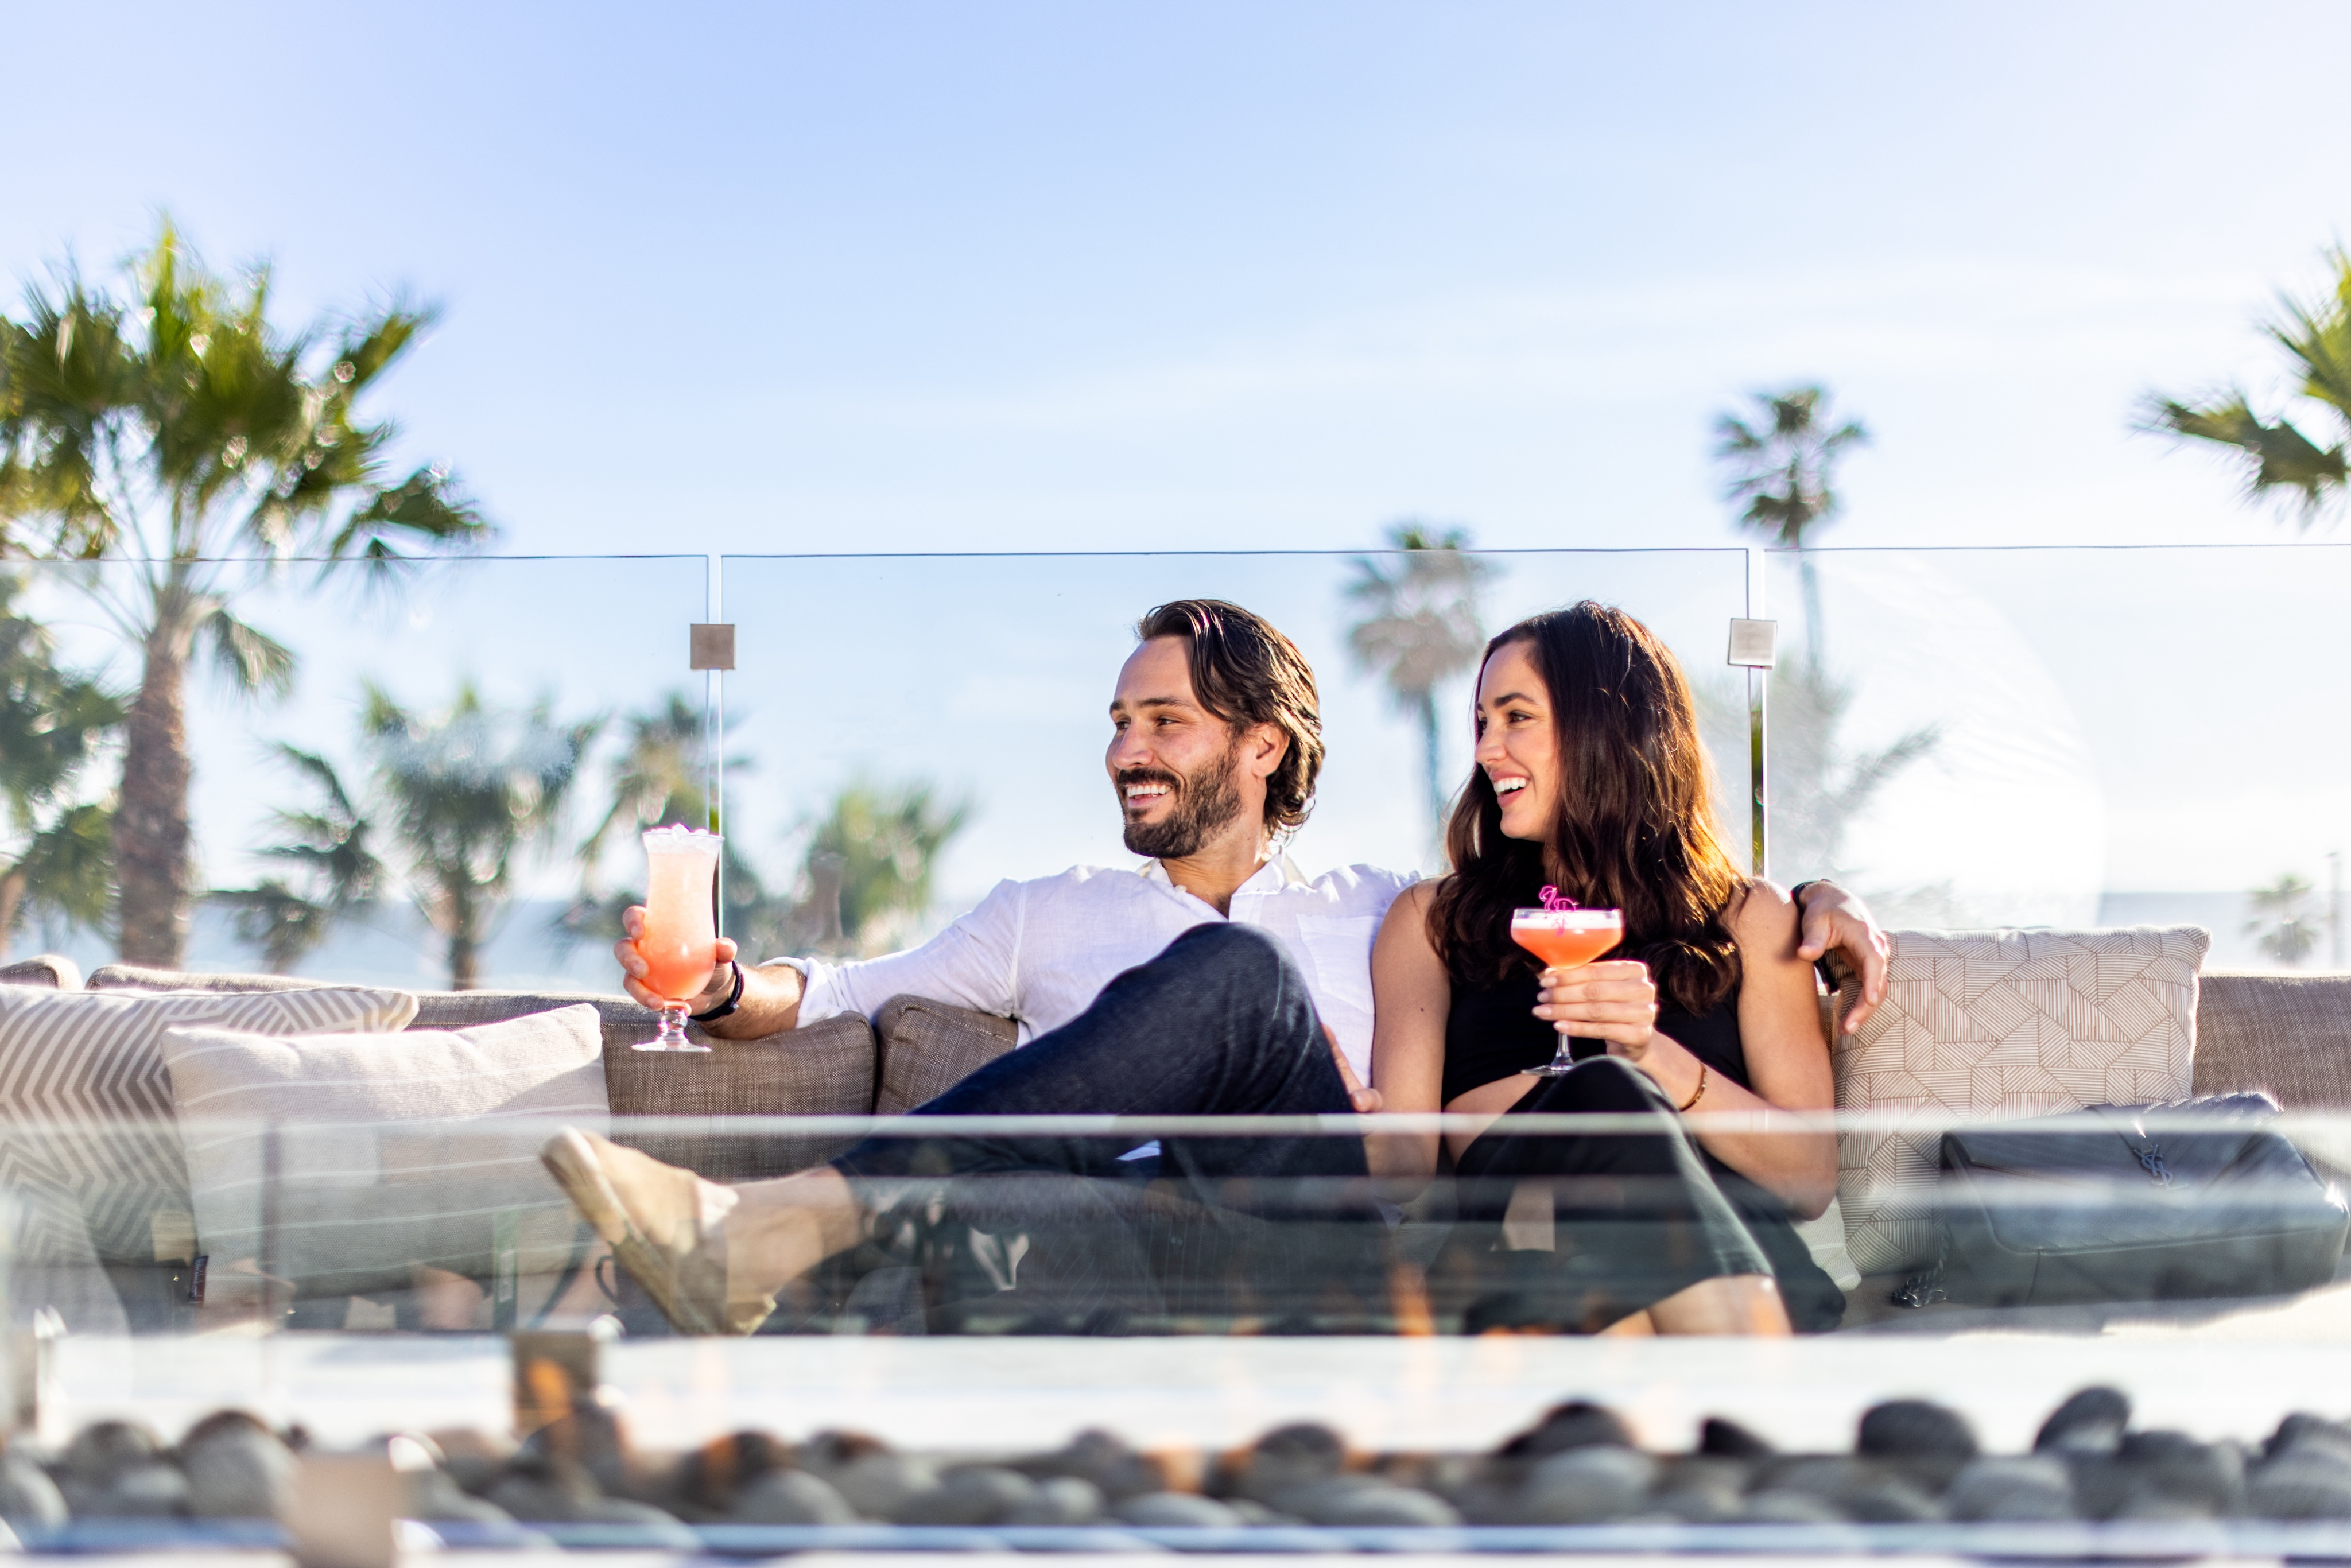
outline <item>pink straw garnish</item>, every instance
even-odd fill
[[[1546,911],[1556,912],[1573,910],[1578,907],[1575,900],[1561,894],[1555,885],[1547,884],[1541,889],[1539,894],[1542,906]]]

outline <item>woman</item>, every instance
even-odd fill
[[[1476,1131],[1446,1134],[1468,1219],[1556,1241],[1549,1295],[1567,1291],[1569,1326],[1616,1333],[1785,1332],[1834,1326],[1843,1297],[1811,1260],[1789,1219],[1822,1213],[1834,1191],[1837,1153],[1830,1133],[1708,1125],[1703,1113],[1828,1110],[1834,1085],[1809,965],[1798,958],[1797,911],[1783,892],[1737,872],[1721,844],[1687,682],[1674,657],[1644,625],[1620,611],[1588,602],[1514,625],[1489,643],[1478,685],[1476,767],[1447,830],[1452,873],[1397,898],[1374,945],[1374,1084],[1389,1112],[1445,1112],[1475,1120]],[[1624,911],[1623,956],[1569,970],[1542,969],[1509,937],[1512,908],[1533,906],[1547,883],[1588,907]],[[1438,1136],[1382,1134],[1371,1142],[1374,1174],[1418,1183],[1437,1168]],[[1527,1113],[1593,1113],[1616,1116],[1612,1135],[1522,1135],[1510,1124]],[[1525,1075],[1552,1058],[1561,1034],[1605,1043],[1605,1051],[1553,1078]],[[1540,1223],[1547,1199],[1556,1224],[1547,1235]]]

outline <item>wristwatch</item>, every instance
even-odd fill
[[[745,988],[745,972],[738,961],[730,960],[730,967],[733,971],[732,984],[725,1001],[707,1011],[688,1015],[693,1022],[706,1023],[728,1017],[737,1010]]]

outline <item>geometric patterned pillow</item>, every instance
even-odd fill
[[[2077,931],[1892,932],[1886,998],[1857,1033],[1841,1036],[1834,1051],[1837,1109],[1872,1113],[1864,1125],[1839,1133],[1839,1196],[1853,1263],[1865,1275],[1907,1270],[1931,1263],[1937,1239],[1931,1214],[1942,1131],[1961,1124],[2075,1110],[2093,1104],[2142,1104],[2188,1097],[2191,1092],[2199,968],[2210,935],[2199,926]]]
[[[416,997],[392,990],[336,986],[274,992],[70,992],[0,987],[0,1188],[16,1204],[16,1256],[29,1261],[67,1261],[88,1242],[109,1262],[152,1260],[157,1216],[190,1212],[189,1184],[160,1039],[173,1025],[203,1025],[274,1032],[399,1030],[416,1012]]]

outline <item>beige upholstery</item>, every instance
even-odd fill
[[[981,1067],[1015,1048],[1018,1030],[1012,1019],[912,996],[899,996],[885,1003],[878,1018],[879,1088],[873,1106],[876,1114],[895,1115],[928,1102]]]
[[[2099,1104],[2134,1104],[2183,1098],[2190,1092],[2199,967],[2210,938],[2200,927],[2137,927],[2119,930],[1893,932],[1886,1000],[1857,1031],[1832,1045],[1838,1110],[1879,1113],[1879,1123],[1841,1132],[1839,1192],[1852,1259],[1864,1274],[1916,1267],[1929,1260],[1937,1242],[1933,1213],[1939,1134],[1956,1120],[2023,1116]],[[1901,1118],[1900,1129],[1881,1124],[1887,1115]]]
[[[225,992],[231,993],[271,992],[313,988],[328,983],[271,974],[198,972],[153,968],[119,963],[105,965],[91,972],[85,982],[86,988]]]
[[[863,1019],[853,1015],[828,1019],[804,1029],[748,1040],[716,1040],[691,1031],[714,1047],[708,1054],[639,1052],[632,1045],[653,1036],[657,1022],[652,1011],[611,995],[476,991],[421,993],[415,1029],[456,1030],[586,1002],[599,1010],[608,1094],[613,1117],[655,1117],[701,1123],[703,1126],[615,1131],[618,1140],[716,1179],[735,1180],[782,1175],[818,1163],[849,1145],[846,1137],[797,1138],[728,1132],[715,1119],[731,1116],[867,1115],[873,1102],[876,1055],[873,1033]]]
[[[2246,1090],[2266,1091],[2289,1110],[2351,1108],[2351,976],[2212,973],[2203,976],[2192,1088],[2200,1096]]]
[[[0,985],[33,986],[65,990],[82,989],[82,978],[78,967],[71,959],[59,955],[43,954],[29,958],[0,966]]]
[[[828,1019],[805,1029],[752,1040],[714,1040],[711,1053],[647,1053],[631,1048],[654,1032],[654,1015],[624,998],[605,994],[484,991],[420,992],[415,1029],[455,1030],[587,1002],[598,1008],[606,1081],[612,1116],[674,1119],[703,1124],[616,1132],[617,1139],[720,1180],[739,1180],[782,1175],[820,1162],[849,1145],[845,1136],[790,1137],[728,1131],[716,1119],[732,1116],[864,1116],[872,1111],[877,1078],[874,1034],[864,1019],[854,1015]],[[256,990],[304,989],[319,983],[277,976],[189,974],[113,964],[92,972],[92,988]]]

